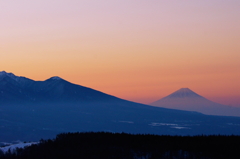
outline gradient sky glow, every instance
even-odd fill
[[[19,1],[3,0],[0,3],[0,69],[36,80],[43,80],[56,75],[74,83],[93,88],[118,97],[138,102],[149,103],[159,99],[183,87],[187,87],[201,95],[219,103],[240,107],[240,0],[234,0],[120,0],[23,0]]]

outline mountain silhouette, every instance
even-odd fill
[[[37,141],[41,139],[47,139],[55,137],[58,133],[69,132],[82,132],[95,131],[122,132],[138,134],[179,135],[190,135],[215,134],[232,135],[230,134],[240,135],[240,118],[234,117],[210,116],[195,112],[170,109],[155,107],[124,100],[101,92],[96,90],[71,83],[59,77],[55,76],[43,81],[36,81],[9,73],[2,71],[0,74],[0,142],[9,142],[18,140],[25,141]],[[182,91],[183,93],[178,97],[189,96],[199,96],[187,91]]]
[[[175,109],[191,111],[195,111],[206,114],[211,115],[215,115],[234,116],[240,116],[240,108],[236,108],[228,106],[223,105],[209,100],[200,95],[199,95],[188,88],[182,88],[161,99],[150,104],[150,105],[160,107]]]
[[[23,77],[16,76],[11,73],[7,73],[3,70],[0,74],[0,100],[1,104],[8,103],[22,103],[53,102],[62,102],[83,102],[92,101],[90,102],[105,101],[120,100],[120,99],[92,89],[71,83],[59,77],[55,76],[48,79],[44,81],[36,81]]]

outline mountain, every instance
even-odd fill
[[[175,92],[157,101],[150,104],[150,105],[160,107],[175,109],[191,111],[195,111],[206,114],[210,115],[214,115],[233,116],[240,116],[240,108],[236,108],[216,103],[205,98],[199,95],[188,88],[181,88]]]
[[[50,102],[54,103],[59,102],[59,103],[66,102],[84,102],[90,101],[92,102],[103,101],[120,100],[117,98],[92,89],[78,85],[73,84],[59,77],[55,76],[48,79],[44,81],[36,81],[23,77],[16,76],[11,73],[7,73],[3,70],[0,74],[0,104],[15,103],[29,103]]]
[[[195,112],[183,111],[156,107],[127,101],[101,92],[96,90],[71,83],[59,77],[53,77],[43,81],[35,81],[24,77],[16,76],[12,73],[0,72],[0,142],[10,142],[18,140],[25,141],[37,141],[41,139],[46,139],[55,137],[57,133],[70,132],[104,131],[113,132],[122,132],[140,134],[190,135],[213,134],[232,135],[230,134],[240,135],[240,128],[239,130],[240,121],[240,117],[211,116]]]

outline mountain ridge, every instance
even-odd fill
[[[54,102],[59,101],[57,102],[74,101],[87,101],[120,100],[120,98],[115,97],[93,89],[79,85],[71,83],[57,76],[51,77],[43,81],[36,81],[20,76],[16,76],[11,73],[7,73],[3,70],[0,74],[0,98],[1,104],[7,103],[22,102],[24,103],[29,102]]]

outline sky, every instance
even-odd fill
[[[234,0],[113,0],[23,0],[19,1],[9,0],[0,0],[0,70],[11,72],[19,76],[24,76],[36,80],[44,80],[54,76],[59,76],[73,83],[92,88],[124,99],[147,104],[155,101],[181,88],[186,87],[211,100],[223,104],[240,107],[240,0]]]

